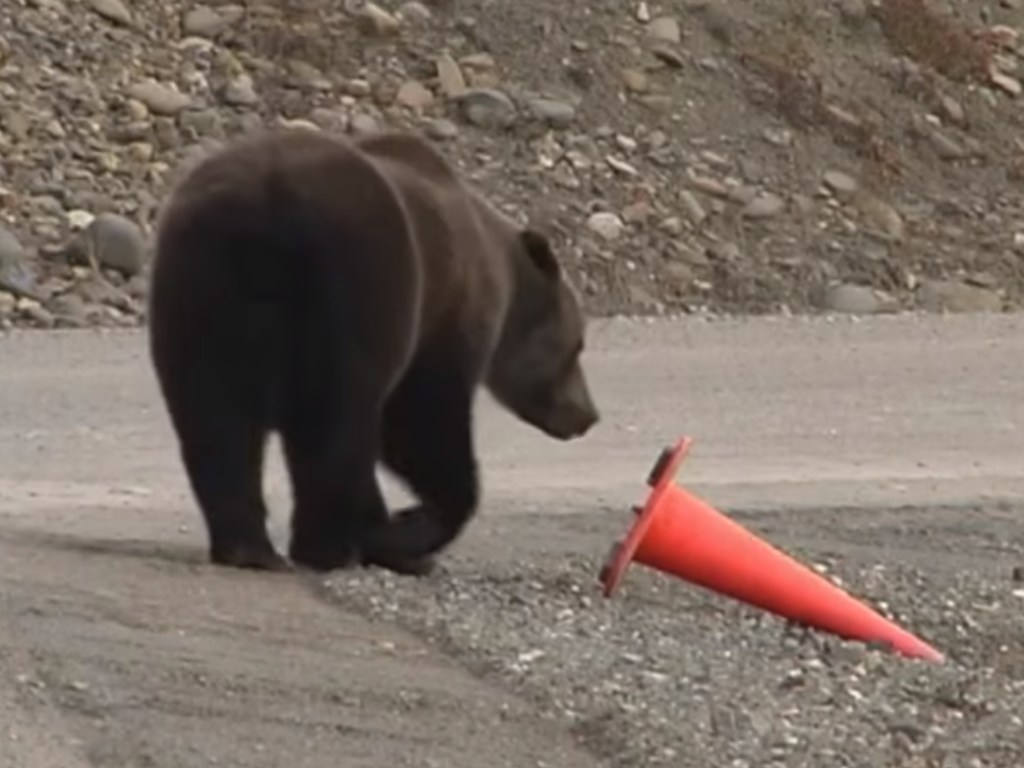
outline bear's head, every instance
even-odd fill
[[[499,402],[519,418],[557,439],[566,440],[584,435],[600,419],[579,359],[585,345],[585,318],[576,298],[565,280],[559,263],[546,237],[534,229],[517,229],[510,255],[515,279],[511,303],[501,336],[492,358],[486,386]]]

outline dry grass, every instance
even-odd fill
[[[791,29],[784,34],[761,39],[769,41],[750,46],[740,53],[739,59],[743,66],[758,76],[770,88],[773,109],[793,127],[804,129],[823,128],[836,144],[850,149],[865,163],[865,179],[885,185],[901,175],[902,165],[897,147],[882,134],[881,120],[873,116],[865,105],[846,105],[827,93],[819,63],[805,35]]]
[[[955,18],[936,9],[926,0],[881,0],[873,12],[889,44],[895,51],[956,81],[963,82],[987,80],[994,53],[993,43],[970,30]]]
[[[330,0],[254,0],[248,4],[248,12],[246,16],[246,34],[255,49],[260,55],[275,61],[299,60],[324,70],[334,69],[340,56],[338,38],[331,32],[333,24],[342,13],[342,3]]]
[[[864,180],[876,187],[885,187],[903,175],[903,164],[896,142],[884,134],[885,116],[874,113],[866,103],[851,103],[839,93],[829,93],[823,56],[816,55],[814,45],[821,33],[811,28],[809,7],[797,3],[773,33],[760,35],[742,48],[739,58],[741,64],[767,86],[772,98],[771,108],[791,125],[804,130],[819,128],[826,130],[836,144],[851,149],[864,163]],[[871,11],[888,43],[895,52],[917,63],[922,69],[961,83],[988,81],[995,52],[994,42],[981,31],[971,30],[957,19],[934,8],[928,0],[880,0]]]

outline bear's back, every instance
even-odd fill
[[[512,281],[510,264],[519,232],[518,227],[496,209],[457,173],[446,159],[427,139],[414,133],[383,131],[358,137],[354,143],[391,181],[407,212],[424,267],[432,275],[445,277],[434,281],[430,289],[437,293],[433,306],[458,306],[469,323],[498,324],[509,300]]]

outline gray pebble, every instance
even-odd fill
[[[73,255],[77,255],[88,260],[92,257],[100,266],[115,270],[127,276],[134,276],[143,270],[146,260],[146,244],[144,236],[137,224],[122,216],[112,213],[101,213],[70,244],[69,249]]]
[[[131,85],[127,94],[142,103],[154,114],[171,116],[175,115],[190,106],[191,100],[187,95],[150,79]]]
[[[528,101],[528,106],[533,115],[537,118],[556,128],[567,128],[574,122],[576,111],[574,106],[566,102],[553,99],[539,98]]]
[[[515,121],[517,114],[516,108],[510,97],[500,90],[489,88],[474,88],[466,91],[459,99],[463,115],[468,122],[476,126],[484,128],[504,128],[510,126]]]
[[[223,94],[223,98],[224,102],[230,105],[244,107],[254,106],[259,103],[260,99],[257,93],[252,79],[250,75],[243,73],[229,82],[225,88]]]
[[[120,24],[129,25],[133,19],[127,7],[119,0],[88,0],[89,6],[99,15],[106,19]]]

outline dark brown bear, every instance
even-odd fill
[[[294,497],[289,554],[292,562],[322,572],[359,561],[406,573],[427,573],[435,554],[455,540],[478,507],[478,479],[471,420],[475,390],[482,384],[515,415],[559,440],[582,436],[599,418],[578,360],[584,345],[584,320],[547,240],[535,231],[515,225],[469,188],[427,142],[412,135],[385,133],[352,140],[303,129],[269,132],[240,140],[198,164],[178,186],[160,218],[148,313],[151,356],[189,480],[206,522],[212,562],[239,567],[278,569],[289,567],[269,540],[261,481],[265,441],[271,430],[280,433]],[[389,517],[374,470],[379,458],[408,485],[420,502]]]

